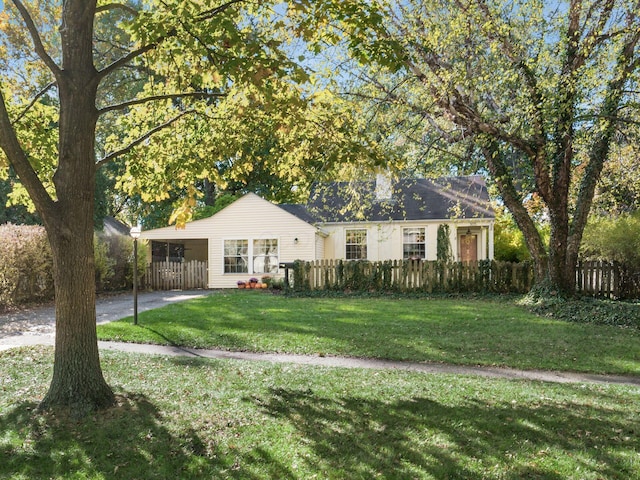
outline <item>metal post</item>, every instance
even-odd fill
[[[138,300],[137,296],[138,284],[138,273],[137,269],[138,261],[138,239],[134,237],[134,258],[133,281],[133,285],[134,307],[134,325],[138,325]]]
[[[138,239],[141,234],[141,230],[140,226],[131,227],[130,234],[134,241],[134,255],[133,278],[133,286],[134,308],[134,325],[138,324],[138,282],[138,273],[137,269],[138,263]]]

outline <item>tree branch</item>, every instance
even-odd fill
[[[576,70],[583,65],[590,52],[595,48],[597,44],[602,42],[609,38],[611,34],[602,34],[601,32],[605,27],[611,16],[615,2],[614,0],[606,0],[599,17],[590,31],[585,34],[578,53],[575,58],[575,64],[572,69]],[[594,3],[589,10],[585,24],[591,16],[596,4]]]
[[[12,1],[21,15],[34,44],[34,49],[39,57],[52,72],[57,79],[62,70],[49,55],[44,47],[38,31],[29,12],[20,0],[12,0]]]
[[[10,163],[13,167],[27,190],[36,207],[44,219],[47,220],[54,210],[54,203],[29,161],[28,157],[19,142],[6,108],[4,97],[0,88],[0,147],[5,153]]]
[[[166,34],[158,38],[151,43],[140,47],[114,62],[98,72],[98,78],[101,79],[105,77],[114,71],[138,57],[158,47],[161,43],[167,39],[177,35],[177,29],[172,29]],[[201,13],[196,16],[196,21],[205,21],[210,19],[229,8],[235,4],[241,3],[246,0],[232,0],[228,2],[212,9]]]
[[[544,123],[544,114],[542,109],[543,103],[543,97],[539,88],[536,76],[521,56],[517,54],[514,43],[510,37],[493,31],[487,33],[489,38],[500,41],[502,51],[512,64],[516,71],[520,71],[525,81],[525,83],[532,97],[532,105],[535,113],[534,118],[534,124],[536,133],[534,136],[537,144],[541,149],[545,143],[546,133]],[[491,12],[485,0],[478,0],[477,4],[486,19],[492,24],[496,23],[496,18]]]
[[[55,82],[51,82],[40,91],[36,95],[32,100],[18,116],[12,121],[12,125],[17,124],[27,113],[31,108],[38,100],[40,98],[49,90],[58,84]]]
[[[160,100],[175,99],[186,98],[188,97],[200,99],[207,98],[219,98],[227,96],[223,93],[192,92],[188,92],[184,93],[158,95],[132,100],[118,104],[110,105],[99,110],[97,114],[101,115],[113,111],[122,110],[132,106]]]
[[[98,161],[95,166],[96,170],[100,168],[107,163],[118,157],[130,152],[132,149],[146,140],[156,133],[170,126],[182,117],[195,112],[195,110],[191,109],[180,113],[166,122],[153,128],[123,148],[107,155]]]
[[[588,163],[580,185],[575,213],[570,228],[568,251],[573,255],[577,255],[593,199],[595,188],[605,162],[609,154],[611,143],[616,128],[615,115],[624,94],[624,86],[631,75],[638,67],[638,60],[636,49],[640,40],[640,29],[636,28],[631,31],[631,35],[623,46],[619,55],[616,66],[612,71],[619,72],[618,76],[610,80],[598,117],[602,119],[601,133],[596,139],[590,149]],[[628,27],[634,28],[631,22]]]
[[[101,70],[97,72],[98,79],[101,79],[107,76],[111,73],[127,64],[132,60],[144,54],[145,53],[155,49],[160,43],[170,36],[175,35],[176,31],[172,31],[168,34],[159,38],[154,42],[141,47],[135,50],[115,61]]]
[[[137,17],[140,14],[137,10],[125,4],[115,3],[111,3],[103,5],[96,7],[95,13],[101,13],[106,12],[112,10],[120,9]]]
[[[246,0],[231,0],[219,6],[204,12],[201,12],[196,18],[199,20],[207,20],[212,18],[218,14],[226,10],[232,6],[236,4],[241,3]]]

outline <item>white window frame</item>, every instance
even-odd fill
[[[368,240],[369,236],[367,228],[345,228],[344,251],[346,260],[368,260]],[[364,253],[364,257],[353,258],[349,258],[349,246],[360,247]],[[356,243],[349,243],[349,237],[352,232],[356,234],[360,233],[364,233],[364,242]]]
[[[280,255],[280,248],[281,242],[279,237],[270,237],[261,236],[259,237],[248,237],[240,238],[236,237],[224,238],[222,240],[222,275],[261,275],[276,274],[278,271]],[[225,244],[230,241],[240,241],[247,242],[247,272],[226,272],[225,263],[226,255]],[[254,243],[263,240],[274,241],[276,245],[276,250],[275,254],[269,253],[269,257],[276,257],[275,266],[271,272],[256,272],[254,264],[256,257],[265,256],[265,254],[255,254],[256,247]]]
[[[417,226],[413,227],[402,227],[402,255],[404,260],[418,258],[413,256],[406,256],[405,251],[405,245],[423,245],[424,253],[419,259],[426,259],[427,252],[426,231],[426,227],[422,226]],[[415,234],[417,233],[418,235],[422,234],[422,242],[407,242],[405,236]],[[421,232],[414,232],[417,230],[421,230]],[[408,231],[415,231],[413,232],[407,232]]]
[[[241,238],[230,238],[228,239],[223,239],[222,264],[222,268],[223,274],[228,275],[246,274],[250,273],[250,250],[249,252],[250,243],[247,239]],[[229,258],[246,258],[247,272],[226,272],[226,259]],[[246,242],[247,246],[246,255],[227,255],[227,242]]]
[[[275,274],[278,272],[279,264],[279,240],[276,238],[252,238],[251,257],[251,268],[254,274]],[[263,265],[267,264],[266,263],[267,258],[273,259],[271,258],[275,257],[274,266],[268,271],[257,271],[256,268],[256,259],[260,258],[264,258]],[[270,244],[265,253],[256,253],[256,242],[274,242],[276,245]],[[275,248],[275,254],[271,249]],[[270,264],[273,262],[270,259]]]

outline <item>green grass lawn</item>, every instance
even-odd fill
[[[526,369],[564,370],[595,373],[640,374],[640,330],[580,323],[573,323],[537,316],[511,302],[495,299],[373,298],[304,298],[275,295],[265,292],[233,290],[139,314],[139,326],[132,325],[131,318],[97,327],[99,339],[179,345],[191,347],[249,351],[352,356],[471,365],[495,365]]]
[[[102,351],[104,375],[119,397],[118,407],[76,421],[57,414],[42,415],[34,410],[46,390],[52,371],[53,351],[49,346],[0,351],[0,479],[13,479],[357,479],[609,479],[640,479],[640,388],[589,384],[553,384],[538,382],[481,379],[473,377],[318,367],[241,361],[173,358]],[[475,314],[485,315],[490,305],[472,303],[461,309],[457,322],[473,323]],[[335,322],[359,324],[358,315],[365,315],[367,303],[376,312],[377,302],[356,302],[353,314]],[[234,296],[232,302],[270,302],[247,296]],[[287,299],[275,299],[270,309],[285,308]],[[310,316],[320,307],[308,308]],[[196,302],[201,310],[206,303]]]

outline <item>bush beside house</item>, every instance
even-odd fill
[[[53,284],[51,252],[44,228],[40,226],[30,226],[7,224],[0,226],[0,309],[6,306],[45,300],[53,297]]]
[[[17,305],[43,301],[53,299],[54,293],[51,252],[44,227],[6,224],[0,226],[0,310]],[[98,292],[123,290],[132,288],[133,268],[133,240],[127,236],[97,233],[94,238],[96,273],[96,287]],[[138,271],[143,274],[146,263],[144,248],[139,250]]]

